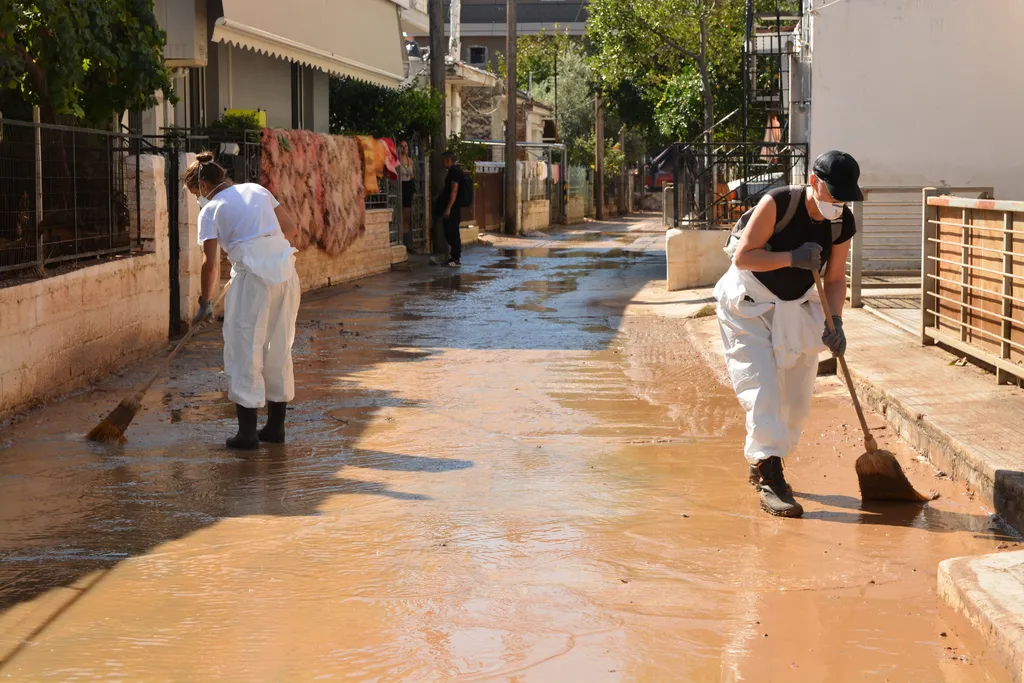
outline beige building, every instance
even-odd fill
[[[1019,35],[1024,22],[1024,4],[1019,0],[841,0],[812,0],[811,12],[804,17],[802,29],[794,38],[798,47],[791,123],[795,141],[809,140],[811,157],[833,147],[847,150],[860,161],[865,186],[994,186],[998,198],[1024,200],[1024,160],[1019,123],[1024,116],[1024,44]]]
[[[165,61],[175,69],[175,85],[180,101],[173,106],[166,102],[144,116],[143,131],[152,134],[167,126],[200,128],[218,119],[225,110],[263,110],[267,126],[328,132],[329,126],[329,81],[330,75],[350,77],[397,88],[407,75],[403,32],[423,31],[427,26],[425,0],[293,0],[284,3],[270,0],[155,0],[155,13],[167,35]]]

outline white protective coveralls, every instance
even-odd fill
[[[725,352],[727,368],[737,396],[746,414],[746,430],[745,457],[751,465],[773,456],[785,457],[796,447],[809,412],[820,352],[826,348],[821,339],[825,316],[816,289],[813,285],[801,299],[785,301],[778,298],[750,272],[732,266],[716,285],[714,292],[718,305],[718,316]]]
[[[225,318],[223,330],[225,371],[229,378],[229,400],[246,408],[261,408],[268,402],[291,402],[294,397],[294,374],[291,354],[301,293],[299,279],[294,266],[296,251],[281,233],[277,232],[235,244],[227,254],[233,268],[231,284],[225,299]]]

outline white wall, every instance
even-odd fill
[[[825,7],[831,0],[814,0],[813,5],[822,9],[812,17],[811,157],[836,147],[854,155],[862,166],[862,185],[991,185],[999,198],[1024,200],[1024,138],[1020,132],[1024,115],[1024,3],[1020,0],[843,0]]]
[[[264,109],[267,114],[267,126],[274,128],[291,128],[292,119],[291,92],[291,66],[288,61],[262,55],[255,52],[226,45],[218,45],[219,87],[219,109],[208,113],[209,120],[215,120],[225,108],[247,110]]]

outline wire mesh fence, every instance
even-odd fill
[[[131,234],[131,216],[139,213],[138,197],[126,189],[126,166],[137,163],[140,152],[140,139],[120,133],[0,119],[0,275],[77,260],[129,252],[140,244],[140,236]]]

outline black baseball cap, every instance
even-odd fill
[[[813,170],[814,175],[824,182],[833,198],[838,202],[863,201],[863,193],[858,184],[860,173],[859,164],[852,156],[844,152],[833,150],[825,153],[818,157],[814,163]]]

